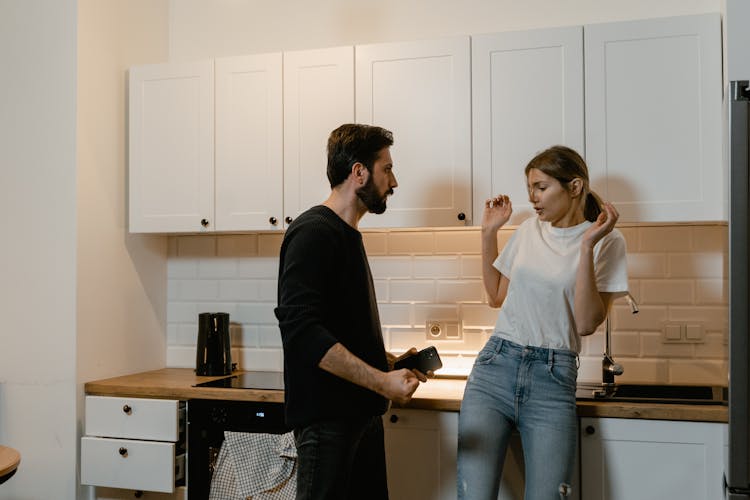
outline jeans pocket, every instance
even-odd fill
[[[479,353],[475,359],[475,365],[483,365],[491,363],[496,357],[498,353],[498,349],[497,347],[498,341],[491,338],[485,345]]]
[[[552,379],[557,383],[564,387],[575,390],[577,382],[577,376],[578,370],[577,365],[574,359],[570,360],[564,359],[555,359],[554,363],[548,364],[548,371]]]

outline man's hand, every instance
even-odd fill
[[[401,405],[408,403],[419,385],[419,380],[412,370],[404,369],[393,371],[385,373],[380,393],[385,397]]]

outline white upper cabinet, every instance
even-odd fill
[[[354,122],[354,48],[350,46],[325,49],[288,52],[284,53],[284,206],[285,226],[303,211],[324,201],[330,193],[330,185],[326,176],[327,156],[326,147],[329,133],[342,124]]]
[[[283,167],[282,82],[282,53],[273,53],[237,57],[221,58],[215,60],[216,97],[215,176],[216,190],[214,231],[228,231],[276,229],[281,228],[283,205],[282,197]]]
[[[470,41],[467,36],[438,40],[355,46],[356,90],[356,122],[378,125],[393,131],[395,144],[391,149],[395,175],[399,185],[389,200],[387,211],[381,215],[367,215],[362,220],[360,227],[435,226],[451,226],[471,224]]]
[[[581,26],[472,36],[472,81],[474,208],[474,223],[480,225],[485,200],[500,193],[509,195],[513,204],[513,213],[510,223],[516,225],[533,213],[528,197],[524,168],[535,154],[551,145],[564,144],[584,154],[583,90],[583,31]]]
[[[726,175],[722,157],[722,107],[721,28],[718,14],[701,15],[590,25],[585,25],[586,158],[593,181],[593,187],[604,199],[614,203],[621,215],[620,221],[690,221],[727,219],[725,185]]]
[[[214,196],[213,171],[214,141],[213,61],[143,66],[129,69],[129,227],[131,232],[165,232],[174,231],[195,232],[209,229],[213,218]]]

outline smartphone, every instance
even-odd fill
[[[429,371],[434,371],[442,367],[442,362],[437,350],[434,346],[429,346],[415,354],[401,359],[394,364],[394,369],[399,369],[404,368],[411,369],[415,369],[425,374]]]

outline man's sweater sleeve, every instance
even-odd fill
[[[279,323],[285,355],[289,357],[288,362],[310,366],[317,366],[324,355],[338,340],[325,326],[325,315],[331,304],[326,303],[326,288],[336,273],[341,271],[336,269],[336,239],[330,227],[324,224],[308,224],[287,235],[283,250],[283,257],[280,263],[279,278],[278,303],[275,313]]]

